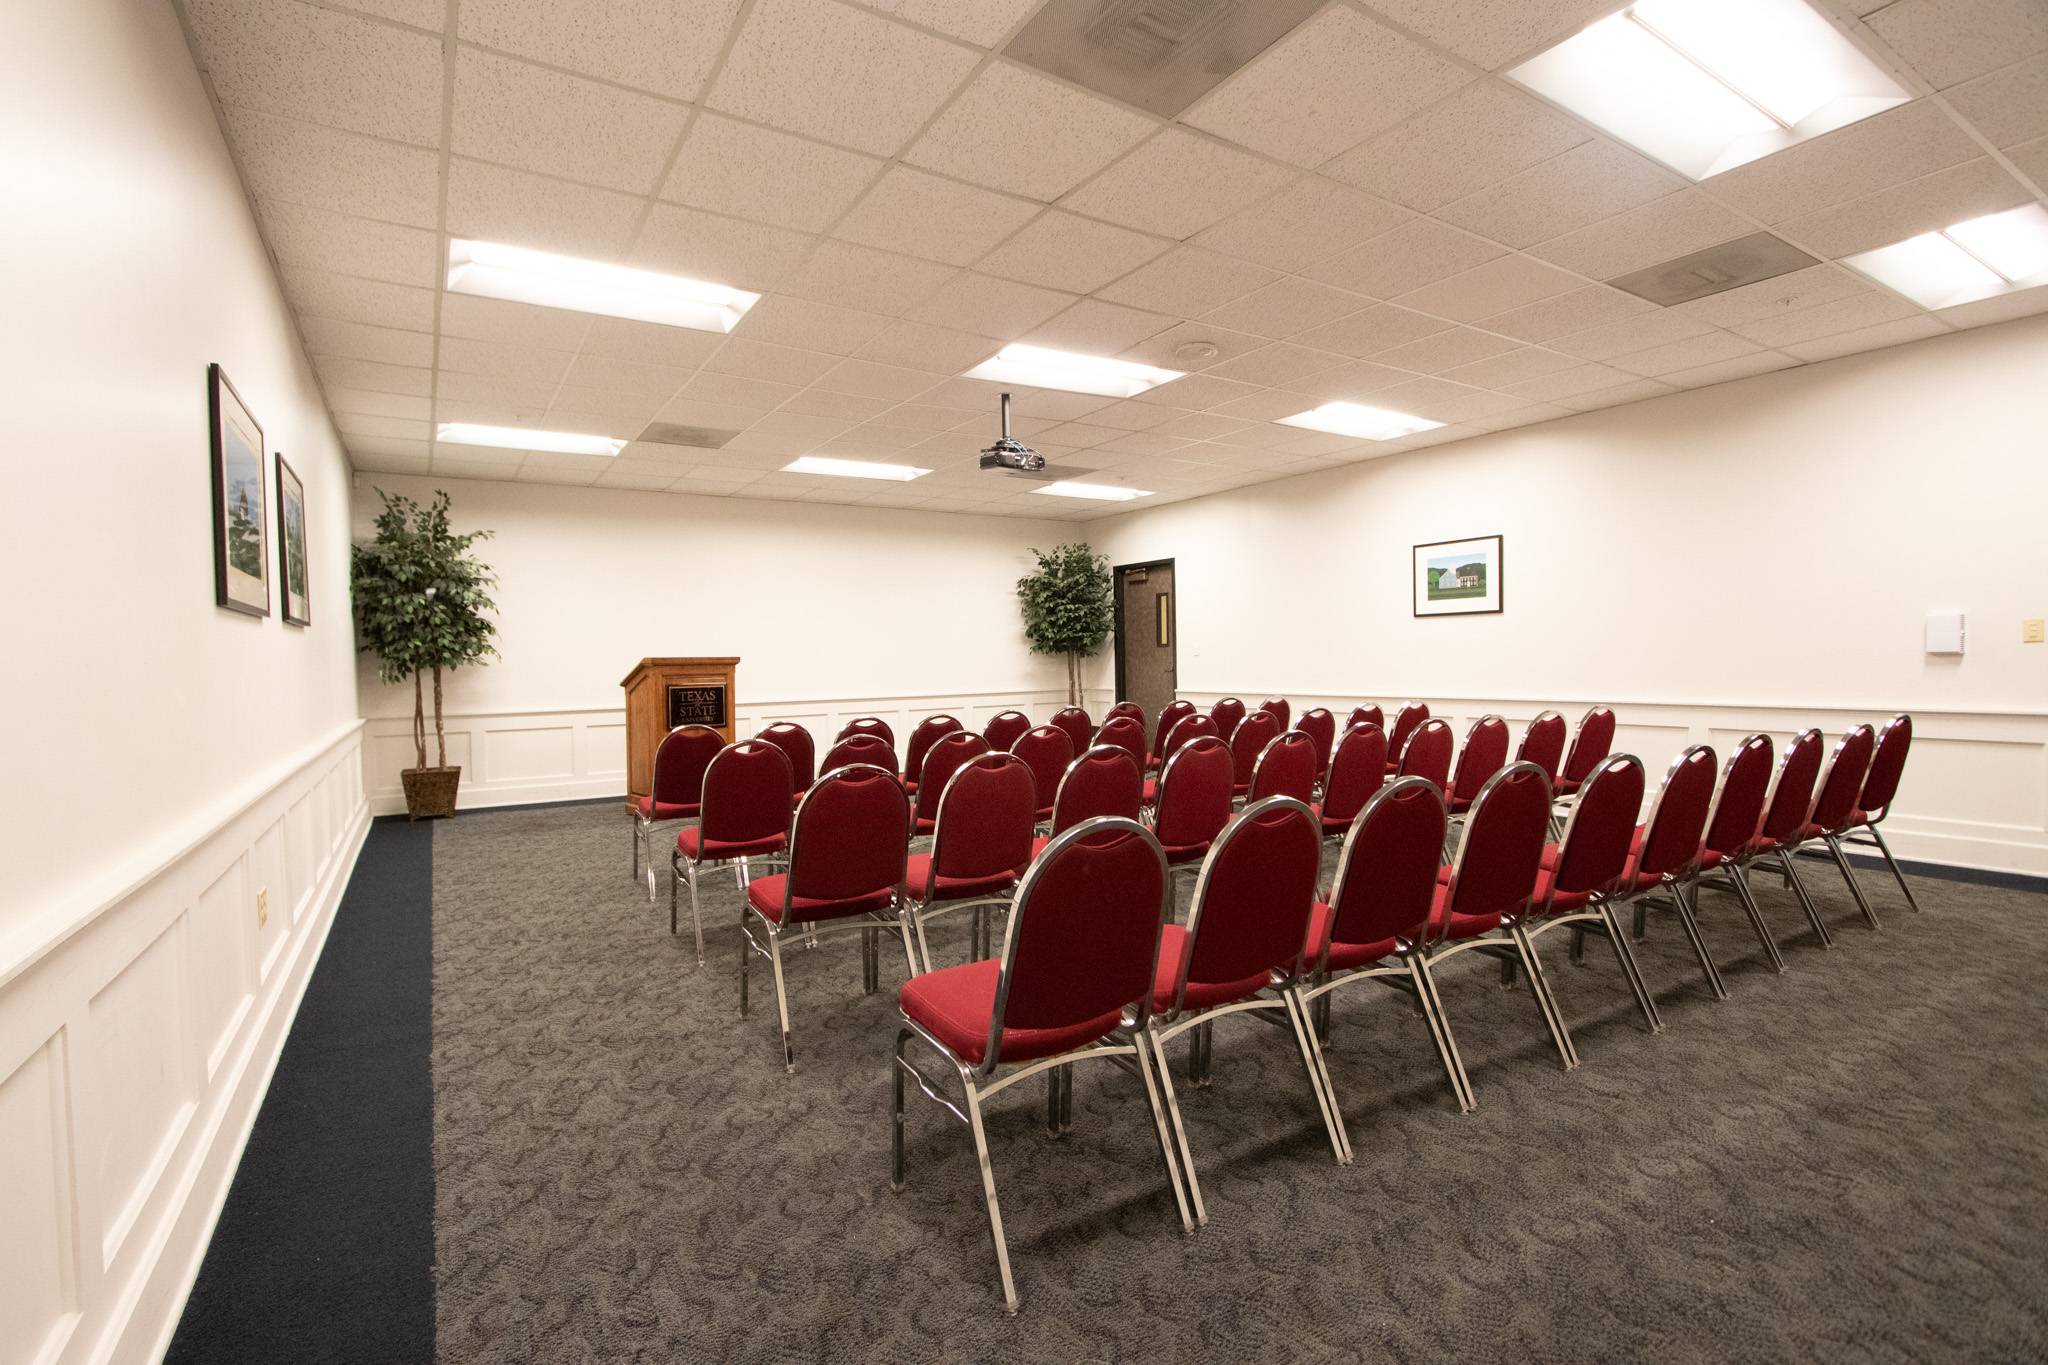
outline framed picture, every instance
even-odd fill
[[[310,610],[303,483],[280,453],[276,457],[280,562],[280,614],[287,624],[304,627],[310,624]]]
[[[261,617],[269,615],[267,513],[262,430],[217,363],[208,367],[216,601],[219,606]]]
[[[1499,535],[1416,545],[1413,550],[1413,615],[1418,616],[1494,613],[1503,611],[1502,582],[1503,537]]]

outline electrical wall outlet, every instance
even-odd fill
[[[2029,618],[2022,621],[2022,642],[2028,644],[2040,644],[2048,641],[2048,630],[2044,630],[2044,618]]]
[[[256,912],[259,930],[266,926],[267,920],[267,888],[258,890],[256,900]]]

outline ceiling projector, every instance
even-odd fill
[[[1027,475],[1042,474],[1046,469],[1046,460],[1042,455],[1011,437],[1010,430],[1010,393],[1002,393],[1001,398],[1001,435],[996,442],[982,451],[979,458],[980,469]]]

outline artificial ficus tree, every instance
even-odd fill
[[[1065,655],[1068,666],[1070,705],[1078,705],[1081,698],[1080,659],[1097,653],[1107,641],[1114,624],[1112,580],[1108,560],[1083,542],[1059,546],[1051,551],[1030,550],[1038,564],[1037,571],[1020,579],[1017,585],[1027,640],[1035,653]]]

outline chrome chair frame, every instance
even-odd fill
[[[1712,818],[1712,799],[1700,826],[1701,843],[1696,845],[1688,862],[1662,875],[1654,886],[1620,889],[1611,899],[1612,904],[1632,903],[1635,914],[1634,937],[1642,942],[1646,922],[1645,906],[1656,902],[1658,892],[1669,892],[1669,901],[1698,960],[1714,999],[1725,1001],[1729,994],[1699,931],[1696,914],[1697,875],[1705,831]],[[1698,753],[1713,754],[1710,745],[1691,745],[1682,750],[1673,760],[1643,823],[1644,848],[1657,822],[1674,777]],[[1632,856],[1629,866],[1633,867],[1638,860]]]
[[[1147,818],[1143,823],[1156,836],[1158,811],[1164,795],[1169,777],[1183,755],[1204,740],[1213,740],[1225,748],[1226,757],[1230,757],[1228,743],[1216,736],[1198,736],[1175,750],[1160,770],[1155,791],[1155,800],[1147,811]],[[1168,898],[1170,907],[1177,908],[1178,901],[1176,878],[1183,876],[1198,877],[1202,861],[1206,860],[1208,850],[1204,850],[1203,860],[1176,864],[1168,863]],[[1214,840],[1213,836],[1210,842],[1213,849]],[[1229,823],[1227,818],[1225,826],[1226,831]]]
[[[1890,815],[1892,801],[1874,811],[1861,806],[1859,797],[1859,808],[1864,809],[1865,821],[1840,835],[1840,842],[1849,847],[1875,848],[1883,858],[1910,907],[1918,914],[1923,910],[1906,879],[1902,866],[1892,853],[1878,826]],[[1875,766],[1876,756],[1882,752],[1887,736],[1903,724],[1907,729],[1907,738],[1910,746],[1912,721],[1909,712],[1895,715],[1876,733],[1871,766]],[[1869,787],[1869,776],[1866,772],[1865,789]],[[1868,839],[1856,837],[1859,833],[1868,835]]]
[[[1308,744],[1313,752],[1313,739],[1301,730],[1289,729],[1278,734],[1263,747],[1254,763],[1252,774],[1244,798],[1247,809],[1259,799],[1254,796],[1259,786],[1261,770],[1269,757],[1284,744],[1290,747],[1299,744]],[[1312,776],[1311,789],[1313,793],[1315,781]]]
[[[1010,902],[1017,883],[992,894],[934,901],[926,899],[936,887],[939,834],[947,808],[961,774],[978,766],[1002,767],[1015,766],[1028,768],[1020,758],[1008,752],[992,750],[975,756],[962,764],[948,777],[935,812],[926,885],[921,892],[914,892],[905,881],[898,890],[898,917],[910,976],[917,976],[934,969],[925,929],[926,922],[938,916],[969,908],[976,910],[972,925],[970,949],[978,959],[988,957],[990,946],[985,908]]]
[[[686,816],[671,820],[659,820],[643,815],[637,802],[629,799],[626,809],[631,821],[632,847],[632,868],[631,879],[644,884],[648,903],[654,902],[657,895],[657,873],[651,841],[654,825],[673,823],[680,829],[700,817]],[[661,749],[680,732],[696,729],[704,729],[716,734],[710,727],[684,725],[671,728],[658,743],[650,769],[649,786],[653,786],[653,774],[659,771]],[[698,806],[701,813],[701,787]],[[649,798],[651,803],[654,795],[650,790]]]
[[[1871,930],[1880,931],[1882,927],[1869,900],[1857,880],[1842,843],[1843,831],[1822,830],[1815,835],[1799,840],[1782,851],[1790,855],[1783,861],[1789,877],[1792,862],[1817,840],[1823,845],[1843,876],[1860,912]],[[1807,820],[1810,824],[1851,736],[1859,729],[1871,730],[1867,724],[1852,727],[1838,738],[1816,782],[1814,801],[1809,810]],[[1873,733],[1871,755],[1866,761],[1864,774],[1858,781],[1858,797],[1868,777],[1868,769],[1875,756],[1875,737]]]
[[[751,880],[753,862],[758,861],[772,866],[787,859],[788,842],[785,837],[784,854],[745,855],[725,858],[684,857],[679,844],[670,850],[671,892],[671,936],[678,932],[678,883],[686,881],[689,891],[698,966],[705,966],[705,948],[701,921],[698,876],[700,868],[733,865],[737,884],[743,896]],[[706,786],[715,766],[727,755],[750,745],[757,745],[772,750],[780,759],[793,784],[793,772],[786,754],[777,746],[766,741],[749,739],[724,746],[706,766],[704,776]],[[786,809],[784,813],[793,822],[793,812]],[[703,810],[701,790],[698,809]],[[791,826],[785,824],[785,836]],[[698,823],[701,830],[701,813]]]
[[[1749,885],[1743,867],[1753,852],[1743,849],[1730,851],[1723,861],[1713,867],[1697,866],[1686,880],[1687,889],[1691,891],[1695,915],[1698,909],[1698,890],[1703,887],[1730,890],[1736,895],[1774,971],[1779,974],[1786,972],[1786,964]],[[1759,744],[1769,749],[1772,743],[1768,736],[1758,733],[1746,737],[1724,763],[1717,793],[1709,811],[1705,830],[1711,831],[1719,814],[1720,803],[1726,796],[1728,782],[1744,753]],[[1635,909],[1635,938],[1642,940],[1648,900],[1638,900]],[[1717,871],[1725,874],[1726,884],[1706,880],[1709,874]],[[1771,790],[1768,784],[1764,793],[1765,805],[1759,812],[1759,822],[1768,806]],[[1718,977],[1718,964],[1713,974]]]

